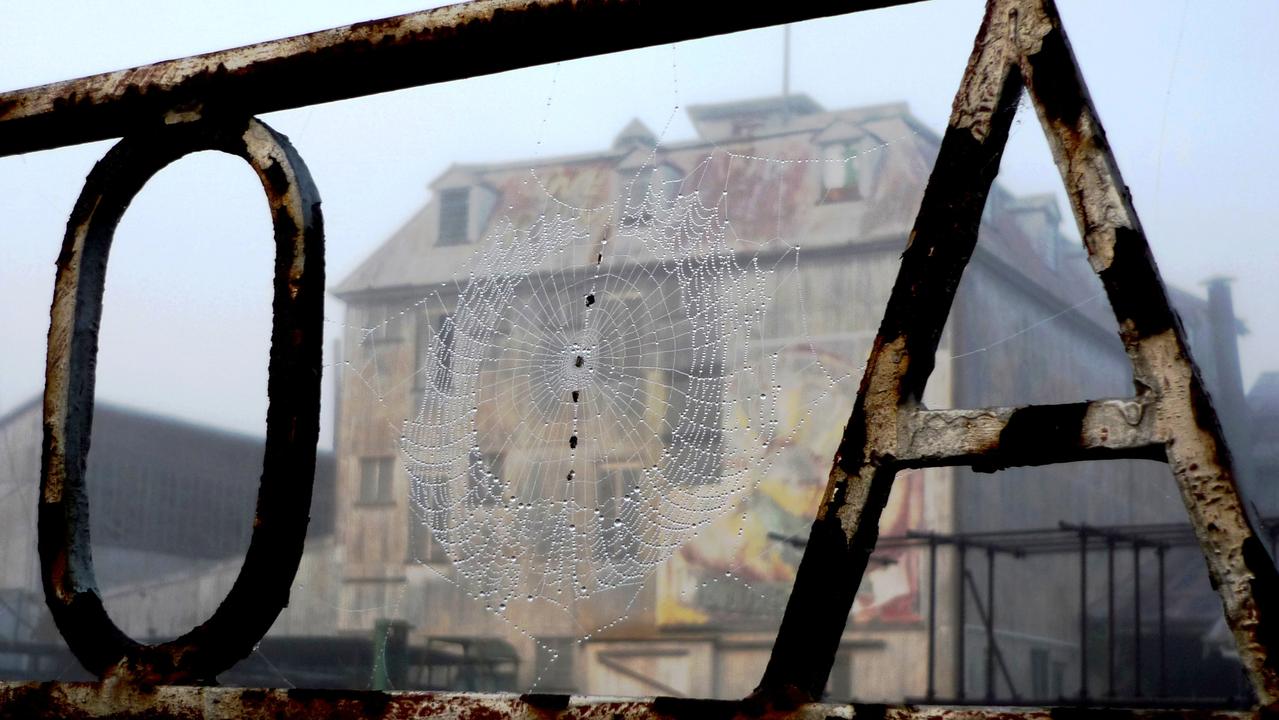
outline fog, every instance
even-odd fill
[[[954,0],[791,25],[788,64],[777,27],[266,114],[304,158],[323,198],[328,285],[320,472],[309,545],[289,608],[258,651],[224,681],[241,684],[740,696],[757,682],[982,13],[983,3]],[[1052,701],[1115,685],[1119,696],[1167,694],[1229,704],[1247,697],[1176,490],[1164,465],[1128,461],[985,474],[939,469],[901,474],[882,524],[883,542],[854,609],[828,697],[899,701],[927,694],[921,656],[930,642],[940,656],[935,696]],[[173,637],[212,612],[246,545],[264,426],[273,248],[259,181],[239,158],[202,152],[160,171],[134,201],[115,235],[101,331],[94,454],[95,552],[109,612],[137,638]],[[1228,424],[1255,512],[1278,516],[1279,394],[1279,299],[1273,119],[1279,110],[1277,5],[1061,0],[1065,27],[1165,280],[1171,286],[1215,399],[1235,398]],[[1033,110],[1022,102],[971,269],[966,274],[926,400],[934,408],[1057,402],[1131,394],[1131,377],[1100,285],[1089,271],[1061,182]],[[46,332],[55,266],[67,217],[88,172],[113,144],[102,142],[0,159],[0,438],[0,498],[8,559],[0,588],[0,675],[46,679],[79,677],[41,605],[33,541]],[[115,7],[59,2],[0,8],[0,92],[422,9],[420,2],[228,2],[190,7],[140,0]],[[1206,281],[1231,278],[1242,387],[1223,386],[1222,331],[1208,308]],[[937,574],[918,531],[968,537],[970,581],[954,544],[942,542]],[[442,192],[466,188],[461,235],[446,241]],[[1108,528],[1083,540],[1092,584],[1079,596],[1079,535],[1061,522]],[[398,648],[405,658],[389,678],[371,676],[371,654]],[[1008,531],[1030,533],[1041,551],[1012,554]],[[1141,633],[1108,630],[1113,599]],[[998,649],[985,646],[987,602],[996,605]],[[924,637],[934,591],[937,635]],[[1172,617],[1172,634],[1157,632],[1160,611]],[[624,137],[633,119],[650,135]],[[5,646],[40,645],[30,658]]]

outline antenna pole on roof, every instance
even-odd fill
[[[783,52],[782,95],[784,120],[787,124],[790,119],[790,107],[789,103],[790,87],[790,60],[791,28],[790,24],[783,25]]]

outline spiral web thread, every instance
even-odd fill
[[[503,219],[479,245],[471,272],[457,297],[456,308],[429,340],[423,372],[428,379],[417,416],[405,423],[402,444],[405,467],[411,477],[411,502],[463,581],[500,612],[513,600],[543,598],[562,604],[614,588],[639,585],[682,544],[729,509],[771,463],[777,423],[776,356],[759,352],[760,329],[778,270],[735,248],[718,193],[678,192],[685,179],[658,180],[652,167],[640,170],[611,211],[585,210],[554,203],[528,228]]]
[[[905,136],[845,157],[781,159],[715,146],[699,166],[676,178],[661,175],[656,149],[604,206],[580,207],[563,201],[532,168],[523,186],[543,209],[531,223],[502,216],[477,243],[467,270],[410,306],[358,330],[372,352],[385,326],[425,311],[443,317],[420,342],[417,384],[425,387],[413,415],[398,430],[414,515],[446,555],[452,569],[439,575],[542,647],[526,614],[509,612],[520,599],[560,607],[586,640],[626,619],[658,566],[694,538],[734,512],[760,512],[746,501],[769,473],[809,475],[798,439],[812,421],[846,410],[871,334],[811,332],[800,247],[785,235],[780,198],[796,181],[790,169],[870,160]],[[776,185],[777,230],[769,237],[740,237],[730,216],[731,194]],[[773,579],[740,575],[738,565],[777,550],[740,547],[709,563],[726,568],[721,577],[703,574],[694,581],[702,590],[719,584],[771,603]],[[576,618],[577,604],[615,589],[623,592],[611,615]],[[364,370],[345,365],[383,402],[395,391],[374,361]],[[1096,294],[956,359],[986,351],[1097,300]],[[706,167],[727,163],[722,183],[708,188]],[[736,180],[753,166],[767,168],[751,183]],[[698,586],[678,587],[680,599]]]

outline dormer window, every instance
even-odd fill
[[[463,187],[441,190],[440,197],[439,232],[437,245],[447,246],[464,244],[469,241],[468,233],[470,206],[469,200],[470,188]]]
[[[627,168],[625,163],[618,169],[620,190],[622,194],[621,222],[623,227],[651,224],[655,213],[669,209],[678,196],[683,175],[678,169],[671,165],[664,163],[654,167]]]
[[[871,196],[873,173],[879,161],[875,138],[855,123],[841,120],[831,124],[814,139],[821,149],[822,166],[821,185],[822,195],[820,202],[829,203],[860,200]]]
[[[456,166],[446,172],[430,185],[435,194],[437,218],[435,245],[439,247],[456,246],[474,243],[484,234],[497,201],[498,191],[486,182],[484,177],[472,168]]]
[[[872,182],[877,159],[873,144],[866,139],[856,141],[828,144],[823,146],[822,202],[838,202],[860,200],[870,197],[872,190]]]
[[[824,147],[823,191],[825,202],[836,202],[861,199],[858,165],[855,148],[850,144],[831,144]]]

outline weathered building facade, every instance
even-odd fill
[[[689,108],[699,138],[665,145],[638,122],[624,128],[609,151],[572,157],[452,168],[432,183],[432,199],[335,289],[348,306],[337,450],[337,542],[342,551],[341,605],[381,610],[338,617],[343,632],[368,632],[378,618],[408,623],[410,643],[486,637],[513,648],[521,660],[517,686],[605,695],[743,696],[759,678],[866,354],[878,323],[940,140],[899,104],[830,112],[802,96]],[[1128,395],[1132,378],[1099,283],[1063,232],[1053,198],[1016,196],[996,185],[983,219],[978,249],[959,290],[925,401],[936,408],[1055,402]],[[883,548],[864,582],[827,692],[867,700],[924,696],[932,622],[938,696],[977,695],[987,686],[986,631],[972,609],[964,619],[954,601],[964,586],[956,553],[944,549],[935,574],[920,547]],[[1163,465],[1113,461],[979,475],[965,469],[932,469],[902,474],[880,528],[884,537],[1054,527],[1061,521],[1114,525],[1182,520],[1184,511]],[[1011,687],[995,692],[1048,699],[1077,693],[1081,681],[1078,608],[1066,611],[1062,599],[1080,596],[1074,567],[1001,561],[992,594],[1006,599],[992,625]],[[577,413],[592,400],[572,368],[606,367],[601,339],[578,337],[525,364],[502,365],[508,348],[534,344],[541,328],[584,326],[586,309],[569,316],[531,306],[545,294],[628,318],[647,305],[662,309],[626,326],[661,362],[639,363],[643,350],[617,361],[648,372],[631,383],[633,401],[603,425],[645,430],[578,437]],[[622,552],[583,563],[594,574],[556,603],[537,593],[512,603],[531,575],[581,575],[548,546],[511,540],[513,570],[492,570],[506,558],[476,558],[490,547],[494,527],[454,537],[455,518],[432,517],[431,496],[495,526],[541,529],[553,522],[526,509],[553,498],[587,512],[565,518],[568,541]],[[724,491],[722,505],[676,523],[692,528],[671,553],[652,552],[678,534],[623,514],[618,497],[649,493],[678,466]],[[665,336],[657,326],[687,326],[706,291],[730,300],[706,311],[721,330],[747,299],[767,298],[767,308],[713,345],[729,359],[700,374],[696,328]],[[716,253],[733,257],[744,281],[697,285],[669,267],[705,268]],[[1213,327],[1204,301],[1175,294],[1192,339],[1211,343]],[[550,389],[546,422],[525,423],[517,405],[537,394],[519,383]],[[491,292],[513,277],[487,321],[469,319],[479,286]],[[630,280],[596,296],[591,268]],[[690,422],[690,402],[707,392],[725,399]],[[495,331],[502,305],[532,309]],[[525,258],[520,248],[549,238],[561,244]],[[1196,358],[1212,383],[1217,376],[1213,352]],[[542,478],[566,478],[560,488],[526,490]],[[586,466],[575,464],[598,444],[609,450]],[[694,338],[686,361],[678,360],[678,337]],[[714,253],[697,246],[709,236],[720,245]],[[698,230],[675,227],[695,216]],[[941,598],[929,618],[929,593]]]
[[[348,306],[339,388],[336,487],[323,460],[314,495],[311,534],[290,605],[255,655],[222,678],[227,682],[344,687],[369,683],[377,647],[399,649],[390,687],[567,690],[606,695],[743,696],[753,688],[766,661],[835,447],[939,141],[900,105],[827,112],[803,97],[690,108],[700,138],[664,145],[637,121],[623,129],[611,150],[581,156],[452,168],[432,184],[433,199],[336,288]],[[861,588],[828,689],[831,698],[995,697],[1052,700],[1077,693],[1084,672],[1094,688],[1104,687],[1105,660],[1097,654],[1107,602],[1096,579],[1082,598],[1072,558],[1021,558],[1006,541],[968,540],[961,562],[955,539],[978,533],[1055,527],[1061,521],[1111,527],[1180,521],[1184,512],[1162,464],[1112,461],[982,474],[961,468],[903,472],[881,525],[882,544]],[[100,404],[97,415],[91,478],[95,556],[113,618],[134,637],[163,638],[207,618],[233,582],[248,535],[261,443]],[[932,408],[1041,403],[1126,395],[1132,380],[1099,284],[1061,229],[1056,203],[1046,196],[1017,197],[996,184],[924,398]],[[25,584],[4,589],[5,672],[38,678],[66,659],[39,595],[33,508],[39,471],[40,407],[33,400],[2,421],[10,518],[0,536],[8,577]],[[1243,408],[1232,338],[1240,329],[1217,283],[1214,303],[1172,291],[1214,395]],[[1194,654],[1216,610],[1199,557],[1191,550],[1168,555],[1179,602],[1170,604],[1174,652]],[[1258,466],[1249,483],[1262,515],[1276,511],[1260,490],[1271,467],[1266,379],[1250,394]],[[169,520],[136,533],[135,503],[167,511]],[[934,570],[919,532],[940,537]],[[1154,572],[1120,564],[1119,585]],[[1080,632],[1090,636],[1091,671],[1081,660]],[[530,537],[494,540],[512,527]]]

